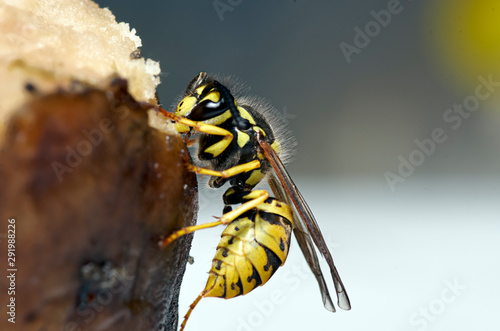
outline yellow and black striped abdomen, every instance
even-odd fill
[[[230,298],[246,294],[255,288],[266,283],[278,268],[284,264],[288,253],[293,224],[290,207],[270,197],[264,203],[244,214],[229,224],[222,234],[222,238],[218,246],[209,274],[209,278],[202,296]]]

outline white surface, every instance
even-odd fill
[[[362,179],[340,182],[325,180],[295,180],[316,216],[351,300],[352,310],[330,313],[323,308],[317,283],[308,268],[295,240],[286,263],[268,283],[243,297],[226,300],[215,298],[203,298],[187,323],[186,330],[252,331],[257,330],[382,330],[386,331],[395,330],[499,330],[498,313],[500,309],[500,188],[498,178],[472,178],[426,179],[410,178],[391,193],[382,176],[379,183],[366,182]],[[204,287],[214,253],[223,229],[218,228],[196,232],[191,253],[195,260],[194,265],[188,265],[181,292],[180,315],[184,315],[189,305]],[[199,223],[210,222],[212,215],[221,215],[220,200],[223,191],[202,192]],[[331,280],[325,263],[323,271],[332,292]]]

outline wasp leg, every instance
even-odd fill
[[[205,292],[202,292],[189,307],[189,309],[185,316],[184,315],[184,319],[182,323],[179,331],[183,331],[188,320],[193,310],[199,302],[204,296]]]
[[[249,200],[241,205],[237,208],[224,214],[220,219],[223,223],[223,224],[227,224],[237,218],[242,214],[258,206],[264,202],[269,196],[269,192],[265,190],[253,190],[244,197],[245,200]]]
[[[224,136],[223,139],[209,148],[214,151],[212,152],[208,151],[216,156],[217,156],[225,150],[229,145],[233,139],[233,134],[227,130],[214,125],[208,124],[198,121],[194,121],[177,115],[166,111],[165,109],[159,107],[159,110],[164,116],[169,118],[177,123],[190,127],[197,131],[208,134],[215,135]]]
[[[225,136],[229,136],[225,139],[232,139],[233,136],[232,133],[227,130],[217,126],[198,121],[194,121],[184,117],[176,115],[176,114],[168,112],[162,108],[160,108],[160,112],[165,116],[178,123],[191,127],[197,131],[209,134]]]
[[[214,227],[219,225],[224,224],[220,219],[218,221],[202,224],[192,226],[184,227],[181,229],[172,233],[166,238],[160,242],[160,247],[164,247],[167,246],[172,242],[178,238],[182,236],[187,234],[192,233],[198,230]]]
[[[217,221],[208,223],[185,227],[179,230],[172,233],[166,238],[159,243],[160,247],[164,247],[168,245],[178,238],[182,236],[187,234],[192,233],[198,230],[214,227],[219,225],[228,224],[245,212],[252,209],[256,207],[262,203],[269,197],[269,193],[264,190],[254,190],[244,197],[249,201],[244,203],[236,209],[229,212],[225,214]]]
[[[217,171],[209,169],[198,167],[191,164],[186,165],[189,171],[194,172],[197,174],[208,175],[218,177],[227,178],[246,172],[259,168],[261,164],[259,160],[253,160],[253,161],[235,166],[222,171]]]

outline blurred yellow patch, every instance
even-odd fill
[[[482,75],[487,75],[491,74],[500,82],[500,1],[488,0],[445,0],[441,1],[429,1],[425,24],[425,30],[430,33],[433,48],[437,49],[437,53],[440,65],[451,72],[451,79],[470,91],[477,85],[477,76]]]

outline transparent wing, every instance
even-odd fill
[[[329,311],[335,312],[335,307],[330,296],[327,286],[320,268],[320,266],[317,255],[310,237],[300,221],[295,221],[294,233],[298,243],[309,266],[317,280],[321,293],[324,306]],[[299,219],[298,215],[293,207],[292,201],[288,197],[282,188],[282,186],[274,173],[271,173],[269,179],[269,183],[277,199],[286,203],[292,206],[294,219],[297,220]]]
[[[309,207],[295,185],[276,152],[271,147],[268,143],[261,139],[258,139],[260,147],[275,171],[269,178],[269,183],[274,193],[279,200],[283,200],[291,206],[294,211],[294,221],[295,225],[294,232],[300,247],[309,265],[319,284],[322,295],[325,308],[330,311],[336,311],[332,302],[321,271],[317,255],[312,244],[313,241],[321,254],[326,260],[329,266],[337,295],[337,304],[341,309],[348,310],[351,308],[350,302],[329,250],[317,223]]]

